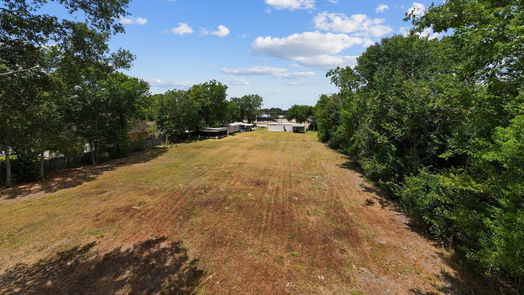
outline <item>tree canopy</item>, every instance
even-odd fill
[[[254,94],[252,95],[246,95],[239,98],[235,97],[236,98],[231,98],[231,102],[233,103],[237,110],[235,120],[240,121],[246,120],[250,123],[256,121],[256,118],[259,113],[262,106],[263,100],[259,95]]]
[[[314,108],[312,106],[304,105],[294,105],[286,111],[286,118],[289,120],[295,120],[299,123],[303,123],[312,118],[314,112]]]

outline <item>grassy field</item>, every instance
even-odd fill
[[[450,262],[449,253],[433,245],[410,227],[407,218],[372,186],[365,182],[349,160],[318,142],[314,133],[302,134],[274,133],[258,130],[223,139],[202,141],[149,151],[96,167],[86,167],[60,173],[45,183],[21,186],[0,192],[0,293],[18,292],[57,293],[153,293],[157,292],[213,294],[430,294],[453,293],[469,287],[462,275]]]

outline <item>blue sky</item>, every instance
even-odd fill
[[[288,107],[294,104],[305,104],[314,105],[320,94],[337,92],[325,76],[327,70],[336,66],[354,65],[356,57],[364,51],[366,47],[384,37],[405,32],[411,25],[403,21],[406,12],[412,8],[418,14],[431,3],[427,1],[416,1],[296,0],[133,0],[129,8],[130,15],[120,21],[125,24],[126,33],[115,36],[111,39],[111,47],[115,49],[121,47],[129,50],[137,56],[133,66],[127,73],[150,82],[152,93],[160,93],[172,88],[184,89],[189,85],[215,79],[228,85],[228,96],[240,96],[246,94],[258,94],[262,96],[266,107]]]

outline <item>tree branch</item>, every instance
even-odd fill
[[[0,77],[8,76],[9,75],[21,72],[31,71],[40,68],[37,66],[34,67],[25,69],[12,70],[7,72],[1,73],[0,72]]]

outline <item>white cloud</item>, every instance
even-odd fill
[[[389,10],[389,6],[385,4],[379,4],[376,9],[376,13],[382,13],[386,11],[387,10]]]
[[[222,68],[221,70],[223,73],[237,75],[248,75],[252,76],[257,75],[272,75],[275,73],[279,73],[287,71],[285,68],[268,67],[262,66],[256,66],[258,67],[244,68]]]
[[[171,32],[178,35],[192,34],[193,33],[193,29],[186,23],[179,23],[178,26],[171,29]]]
[[[413,2],[412,6],[407,10],[407,15],[409,16],[420,17],[424,15],[425,13],[425,9],[426,9],[424,4],[416,2]]]
[[[227,79],[226,82],[231,85],[238,86],[245,86],[250,85],[250,81],[244,78],[233,78],[231,79]]]
[[[421,32],[417,32],[416,34],[422,37],[426,37],[431,40],[431,39],[435,39],[440,37],[440,34],[438,33],[432,32],[434,31],[429,28],[425,29]]]
[[[213,31],[211,32],[205,29],[201,31],[202,34],[207,35],[212,35],[220,37],[224,37],[230,34],[230,30],[226,27],[222,25],[219,25],[216,31]]]
[[[334,67],[339,66],[343,67],[348,66],[352,67],[356,65],[358,56],[351,56],[329,55],[321,55],[313,57],[299,57],[295,59],[300,65],[308,67],[325,69]]]
[[[366,47],[375,43],[370,39],[355,37],[344,34],[325,33],[315,32],[305,32],[300,34],[294,34],[284,38],[262,37],[258,37],[254,42],[252,46],[254,52],[258,54],[270,56],[294,61],[301,66],[326,69],[336,66],[349,66],[354,65],[355,57],[351,56],[339,55],[344,50],[354,46],[359,46]]]
[[[409,35],[409,31],[410,32],[408,27],[403,26],[399,27],[398,32],[398,33],[405,37]]]
[[[305,81],[301,80],[303,81],[289,81],[285,83],[285,85],[292,86],[299,86],[309,84],[311,83],[309,81]]]
[[[313,9],[315,6],[315,0],[265,0],[265,3],[275,8],[280,10],[283,9],[293,10],[302,9]]]
[[[149,21],[145,18],[139,17],[134,18],[134,17],[127,18],[122,16],[120,18],[120,23],[125,24],[131,24],[144,25]]]
[[[412,32],[406,27],[400,27],[398,31],[399,33],[405,37],[411,34],[415,34],[421,37],[426,37],[431,40],[434,39],[438,38],[442,35],[441,34],[433,32],[434,31],[429,28],[422,30],[424,31],[418,32]]]
[[[193,83],[185,81],[169,81],[158,79],[146,79],[146,80],[151,86],[161,88],[182,88],[186,89],[192,86],[194,84]]]
[[[255,67],[245,68],[223,68],[220,70],[224,73],[234,75],[257,76],[271,76],[278,79],[295,79],[311,77],[316,74],[313,72],[290,72],[284,68],[272,67],[260,66]]]
[[[329,0],[329,2],[335,4],[339,3],[339,0]]]
[[[317,32],[305,32],[298,34],[293,34],[285,38],[259,37],[255,40],[252,46],[255,53],[265,55],[288,59],[292,59],[297,56],[315,56],[325,54],[335,54],[340,52],[345,49],[358,45],[364,45],[365,39],[350,36],[346,34],[323,33]]]
[[[283,72],[285,73],[280,73],[276,75],[276,78],[283,79],[298,79],[311,77],[315,75],[315,73],[313,72]]]
[[[323,12],[316,15],[313,20],[315,28],[327,31],[331,31],[341,33],[352,33],[357,36],[376,37],[380,37],[392,32],[392,28],[382,24],[386,21],[381,18],[370,18],[366,15],[362,14],[356,14],[349,16],[342,13],[333,13]]]

